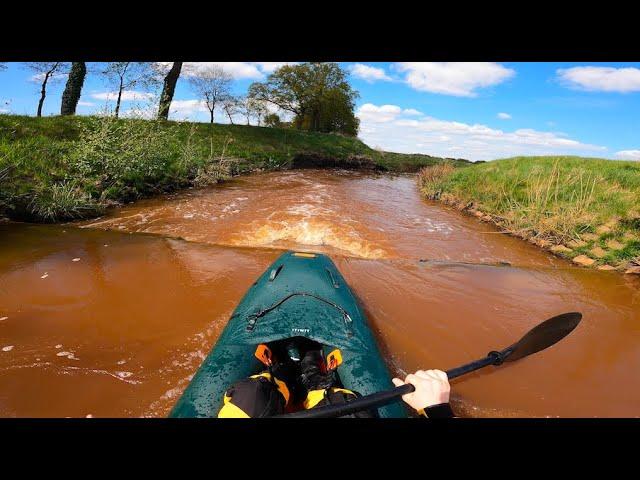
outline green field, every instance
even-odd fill
[[[405,155],[374,150],[355,138],[333,134],[311,133],[297,130],[237,125],[178,122],[160,122],[137,119],[114,119],[110,117],[37,117],[0,115],[0,214],[19,220],[52,222],[98,215],[107,207],[140,198],[192,185],[201,186],[223,180],[230,176],[258,170],[290,169],[296,158],[308,156],[346,165],[352,162],[395,172],[412,172],[444,160],[426,155]],[[458,164],[469,164],[463,160],[453,160]]]
[[[484,163],[461,169],[449,169],[442,167],[426,168],[419,177],[421,189],[425,196],[453,204],[489,219],[510,232],[547,248],[552,248],[557,254],[573,259],[579,256],[587,264],[593,259],[593,266],[609,265],[621,269],[629,267],[640,261],[640,163],[576,157],[517,157]]]

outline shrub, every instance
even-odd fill
[[[278,115],[274,113],[269,113],[271,114],[266,115],[264,119],[264,124],[267,128],[268,127],[280,128],[282,125],[281,119]]]
[[[97,203],[86,193],[73,182],[63,182],[40,188],[35,193],[31,200],[29,207],[30,212],[42,221],[51,222],[83,218],[89,215],[94,215],[102,212],[102,207]]]
[[[67,160],[71,163],[71,168],[85,178],[94,180],[93,191],[115,196],[121,191],[129,190],[125,195],[135,197],[157,188],[162,185],[174,159],[175,151],[171,143],[172,133],[162,126],[160,122],[135,120],[122,121],[109,116],[92,118],[82,129],[79,139]]]

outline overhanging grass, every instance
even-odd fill
[[[455,170],[434,180],[425,175],[421,177],[421,189],[426,196],[460,204],[472,204],[474,208],[492,216],[503,227],[523,237],[544,240],[553,243],[574,243],[573,251],[565,254],[571,258],[581,253],[593,257],[598,264],[608,263],[620,266],[631,261],[640,259],[640,163],[565,156],[567,157],[518,157],[494,161]],[[605,250],[605,255],[598,256],[596,246]]]
[[[406,155],[373,150],[356,138],[335,135],[256,126],[178,122],[157,122],[139,119],[112,119],[97,117],[41,117],[0,115],[0,213],[16,219],[39,221],[57,221],[92,215],[109,205],[195,184],[202,185],[224,178],[228,174],[237,174],[263,169],[269,170],[289,167],[296,156],[305,155],[341,160],[368,158],[381,168],[392,171],[416,171],[421,167],[438,163],[443,159],[423,155]],[[456,164],[465,164],[464,160],[456,160]]]

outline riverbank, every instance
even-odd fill
[[[39,118],[11,115],[0,115],[0,214],[16,220],[52,222],[91,217],[101,214],[107,208],[142,198],[191,186],[202,186],[218,182],[233,176],[255,171],[324,166],[404,172],[418,171],[422,167],[443,162],[441,158],[424,155],[406,155],[374,150],[356,138],[286,129],[236,125],[183,122],[161,122],[139,119],[115,119],[111,117],[49,117]],[[469,164],[463,160],[453,160],[458,165]]]
[[[579,265],[606,270],[616,270],[632,273],[640,273],[640,163],[576,157],[517,157],[475,165],[460,170],[443,165],[424,168],[418,176],[421,193],[428,198],[448,204],[497,226],[504,231],[529,241]]]

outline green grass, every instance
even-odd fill
[[[473,204],[472,208],[491,215],[498,224],[521,237],[537,240],[543,240],[556,244],[584,241],[586,245],[577,247],[565,255],[571,258],[579,254],[591,256],[600,265],[605,263],[621,267],[640,259],[640,163],[576,157],[515,157],[453,170],[436,178],[426,170],[420,177],[420,185],[424,195],[451,203],[468,205]],[[605,257],[600,258],[591,251],[598,246],[606,251]],[[610,248],[612,244],[623,248]]]
[[[406,155],[373,150],[358,139],[339,135],[315,133],[285,129],[237,125],[178,122],[158,122],[139,119],[114,119],[107,117],[42,117],[0,115],[0,213],[15,219],[52,222],[96,215],[108,206],[192,185],[206,185],[234,175],[253,171],[289,168],[295,158],[307,155],[334,161],[367,160],[381,169],[400,172],[409,172],[444,160],[426,155]],[[469,162],[454,160],[461,165]]]
[[[443,163],[443,158],[420,154],[404,154],[389,152],[374,151],[372,155],[376,163],[390,171],[403,172],[416,172],[423,168]],[[449,158],[444,160],[449,164],[456,167],[465,167],[473,164],[467,160]]]

